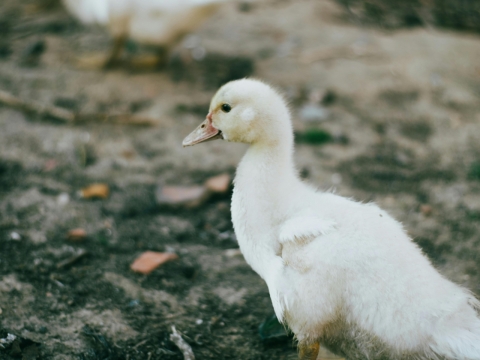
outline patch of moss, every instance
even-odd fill
[[[302,143],[312,145],[320,145],[326,143],[331,142],[333,139],[332,135],[328,132],[324,130],[320,129],[309,129],[302,132],[295,132],[295,143]]]
[[[474,180],[480,180],[480,162],[475,162],[471,164],[470,167],[468,174],[468,178]]]
[[[427,238],[417,238],[413,240],[420,246],[423,251],[433,262],[437,264],[442,263],[445,261],[443,256],[445,253],[449,253],[452,249],[451,245],[446,243],[436,244],[431,240]]]
[[[403,27],[410,27],[431,25],[443,28],[450,28],[476,32],[480,32],[480,1],[476,0],[430,0],[426,1],[420,0],[335,0],[345,8],[347,15],[355,21],[364,24],[378,26],[391,29]]]
[[[259,335],[263,342],[269,344],[285,342],[289,341],[289,338],[291,338],[291,334],[286,330],[285,326],[279,323],[275,315],[273,314],[265,319],[259,326]]]

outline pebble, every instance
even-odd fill
[[[12,232],[10,235],[10,237],[12,240],[19,241],[21,240],[21,236],[20,234],[16,232]]]
[[[225,251],[225,255],[230,258],[236,257],[237,256],[241,256],[242,254],[241,250],[237,248],[238,249],[228,249]]]
[[[139,256],[131,265],[130,267],[132,271],[137,272],[143,274],[149,274],[158,267],[163,264],[169,261],[174,260],[179,258],[175,253],[146,251]]]
[[[64,192],[64,193],[59,194],[57,198],[57,204],[60,206],[64,206],[68,204],[70,200],[70,198],[69,194]]]
[[[301,119],[306,122],[321,122],[327,120],[327,119],[329,115],[329,111],[323,107],[319,105],[313,104],[307,104],[303,106],[302,106],[299,114]]]

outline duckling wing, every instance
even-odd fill
[[[310,242],[319,236],[328,234],[336,229],[336,223],[333,219],[323,218],[315,214],[302,213],[285,221],[281,226],[279,232],[279,242],[282,244],[286,244],[292,242],[300,244],[305,244]]]
[[[312,212],[304,211],[288,219],[280,226],[279,233],[279,242],[281,246],[281,256],[286,266],[300,273],[305,273],[311,269],[312,265],[310,257],[306,255],[307,249],[307,245],[318,239],[337,230],[337,224],[333,219],[320,216]]]

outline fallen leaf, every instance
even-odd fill
[[[165,253],[158,252],[146,251],[139,256],[131,265],[130,267],[132,271],[144,274],[149,274],[158,267],[163,264],[169,261],[177,259],[179,257],[175,253],[163,252]]]
[[[68,232],[67,235],[67,240],[74,242],[76,242],[84,240],[86,238],[87,234],[85,230],[81,228],[76,228],[78,229],[73,229]]]
[[[156,194],[156,199],[159,205],[164,205],[177,206],[194,207],[198,206],[206,200],[208,196],[208,192],[205,186],[162,186],[157,189]]]
[[[54,159],[50,159],[45,162],[43,170],[46,172],[52,171],[53,170],[58,166],[58,162]]]
[[[122,150],[121,155],[122,157],[129,160],[133,159],[136,155],[135,151],[131,149],[128,149],[123,151]]]
[[[95,183],[85,188],[81,189],[81,196],[88,199],[99,198],[104,199],[108,197],[109,195],[109,189],[108,185],[101,183]]]
[[[430,216],[432,214],[433,210],[432,206],[431,206],[427,204],[423,204],[421,205],[420,206],[420,210],[422,214],[426,216]]]
[[[214,177],[209,178],[205,183],[205,187],[212,192],[217,193],[224,193],[228,191],[231,182],[231,178],[230,175],[225,173]]]

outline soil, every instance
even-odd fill
[[[208,55],[201,61],[190,60],[188,48],[178,45],[166,70],[142,70],[121,66],[109,71],[78,68],[77,58],[108,49],[111,39],[103,29],[77,24],[61,7],[41,9],[31,1],[3,0],[0,10],[0,89],[26,100],[85,113],[135,114],[153,119],[155,126],[135,126],[88,122],[76,125],[63,124],[4,106],[0,108],[0,339],[6,339],[9,333],[18,337],[16,342],[0,352],[0,359],[183,359],[181,353],[168,337],[175,325],[199,359],[296,359],[293,339],[265,343],[259,335],[259,325],[273,313],[266,285],[232,249],[238,248],[229,218],[230,192],[212,197],[198,208],[167,208],[155,201],[155,189],[164,184],[198,185],[211,176],[227,172],[231,176],[246,147],[218,141],[183,150],[181,140],[203,120],[216,87],[227,80],[252,74],[279,87],[289,98],[298,139],[296,161],[303,177],[323,190],[333,189],[339,194],[365,202],[374,201],[399,220],[442,274],[480,294],[480,70],[480,36],[473,34],[421,28],[387,31],[347,22],[343,8],[333,1],[303,0],[270,0],[229,4],[198,30],[196,39]],[[128,266],[146,250],[175,252],[180,256],[146,276],[133,273]],[[96,182],[109,184],[111,195],[106,199],[87,200],[78,196],[79,189]],[[68,230],[85,228],[88,238],[78,242],[67,241]],[[125,58],[152,53],[150,48],[130,44]],[[315,114],[306,118],[306,105]]]

